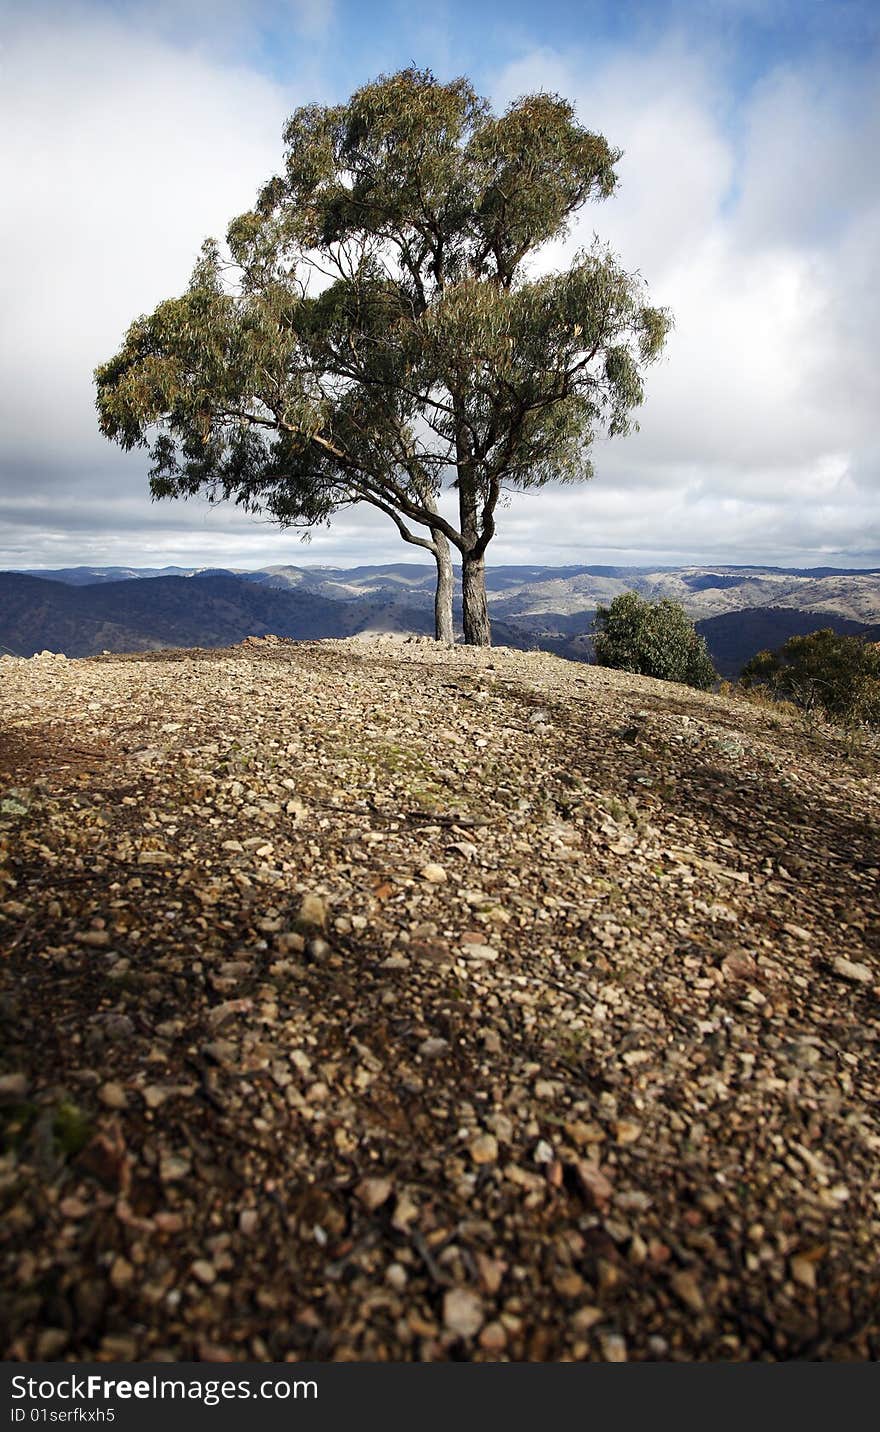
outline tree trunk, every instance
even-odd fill
[[[485,566],[483,554],[476,558],[466,553],[463,555],[462,576],[464,640],[467,645],[491,646],[491,629],[485,583]]]
[[[464,424],[460,424],[456,434],[456,462],[461,536],[463,540],[462,563],[463,623],[465,644],[477,646],[491,646],[491,631],[485,585],[484,544],[481,539],[478,511],[478,488],[475,475],[471,445]]]
[[[432,528],[432,537],[434,542],[437,573],[434,610],[435,614],[435,636],[436,640],[450,646],[454,644],[453,607],[453,594],[454,580],[450,547],[446,536],[438,530]]]

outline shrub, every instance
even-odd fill
[[[653,603],[644,600],[632,591],[615,598],[608,607],[601,606],[597,609],[594,625],[594,648],[598,664],[708,690],[718,680],[704,640],[697,632],[682,606],[668,599]]]
[[[860,637],[839,635],[830,629],[821,629],[807,635],[791,637],[777,652],[762,651],[749,662],[741,673],[740,682],[746,689],[763,688],[775,696],[787,699],[809,715],[819,710],[831,719],[845,724],[880,726],[880,646],[870,644]]]

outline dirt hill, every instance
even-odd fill
[[[224,651],[177,651],[73,661],[50,657],[0,663],[0,811],[6,850],[0,870],[0,1098],[4,1122],[1,1343],[11,1359],[863,1359],[880,1355],[878,1036],[880,1014],[878,785],[872,755],[770,710],[532,653],[440,649],[419,641],[289,643],[269,638]]]

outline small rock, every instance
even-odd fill
[[[496,1138],[490,1134],[483,1134],[474,1139],[470,1146],[470,1152],[473,1162],[478,1165],[484,1165],[496,1162],[498,1157],[498,1144]]]
[[[449,1047],[449,1041],[440,1037],[428,1037],[419,1046],[419,1053],[424,1056],[430,1058],[435,1058],[444,1054]]]
[[[201,1047],[201,1053],[212,1062],[218,1065],[228,1065],[235,1061],[237,1053],[237,1047],[234,1042],[222,1039],[207,1043]]]
[[[445,883],[447,880],[447,874],[444,868],[438,864],[432,863],[428,863],[419,872],[422,878],[429,883],[436,884]]]
[[[672,1288],[681,1301],[690,1311],[699,1314],[705,1310],[705,1304],[702,1292],[694,1272],[690,1270],[683,1270],[671,1276],[670,1283]]]
[[[408,1275],[405,1268],[400,1263],[394,1262],[388,1266],[385,1275],[385,1281],[395,1292],[403,1292],[407,1285],[408,1279]]]
[[[573,1270],[566,1270],[555,1277],[553,1281],[554,1290],[561,1298],[576,1298],[582,1294],[585,1286],[583,1278]]]
[[[240,1231],[246,1236],[250,1236],[255,1233],[259,1223],[259,1217],[256,1209],[245,1209],[240,1212],[238,1223]]]
[[[216,1280],[216,1271],[212,1263],[208,1262],[207,1260],[199,1259],[192,1264],[192,1273],[198,1280],[205,1285],[212,1285]]]
[[[112,1286],[119,1291],[123,1290],[130,1285],[134,1277],[134,1269],[132,1265],[127,1259],[120,1255],[116,1257],[110,1269],[109,1280]]]
[[[805,943],[810,943],[812,939],[810,932],[799,926],[790,922],[784,922],[783,927],[784,931],[799,940]]]
[[[190,1172],[191,1164],[188,1158],[170,1153],[160,1155],[160,1177],[163,1182],[173,1182],[182,1179]]]
[[[576,1333],[584,1333],[588,1331],[596,1324],[601,1321],[604,1315],[602,1309],[592,1305],[584,1305],[573,1314],[570,1320],[572,1330]]]
[[[465,947],[465,957],[470,963],[479,964],[492,963],[497,961],[499,953],[495,948],[489,945],[468,943]]]
[[[475,1259],[479,1275],[480,1285],[485,1292],[493,1296],[499,1292],[507,1265],[503,1260],[491,1258],[482,1252],[477,1252]]]
[[[159,866],[168,864],[173,861],[173,857],[169,852],[157,850],[144,850],[139,853],[137,861],[138,865],[143,866]]]
[[[399,1232],[406,1234],[419,1217],[419,1207],[405,1193],[398,1197],[392,1219],[392,1227]]]
[[[628,1357],[626,1341],[620,1333],[610,1332],[600,1336],[600,1344],[604,1361],[611,1363],[623,1363],[627,1361]]]
[[[748,979],[755,975],[756,967],[755,958],[746,952],[736,951],[724,957],[721,968],[724,975],[733,980]]]
[[[317,895],[309,893],[305,895],[301,902],[296,923],[303,926],[321,929],[326,928],[328,916],[327,908],[323,899]]]
[[[624,1145],[636,1142],[640,1138],[642,1131],[642,1125],[637,1122],[629,1120],[621,1120],[616,1123],[615,1129],[616,1139],[618,1144]]]
[[[392,1183],[390,1179],[379,1177],[364,1178],[357,1186],[355,1192],[358,1199],[371,1213],[387,1201],[392,1191]]]
[[[793,1256],[790,1261],[791,1276],[795,1282],[809,1290],[814,1290],[816,1286],[816,1269],[815,1264],[811,1259],[801,1256]]]
[[[113,1082],[107,1082],[100,1088],[98,1096],[102,1104],[109,1108],[118,1110],[126,1108],[128,1102],[126,1092],[120,1084]]]
[[[400,955],[394,955],[389,957],[381,963],[381,968],[389,972],[402,972],[409,968],[411,962],[407,957]]]
[[[863,963],[849,961],[842,956],[837,956],[833,962],[833,971],[841,978],[849,982],[856,983],[873,984],[875,979],[873,971]]]
[[[584,1160],[578,1160],[575,1165],[575,1171],[582,1190],[590,1203],[600,1210],[606,1207],[612,1197],[613,1187],[609,1180],[597,1165]]]
[[[21,1071],[0,1076],[0,1099],[16,1099],[26,1097],[30,1087],[29,1077]]]
[[[494,1321],[487,1324],[479,1334],[479,1345],[485,1351],[492,1353],[500,1353],[505,1349],[507,1342],[507,1333],[502,1323]]]
[[[154,1215],[153,1221],[160,1232],[171,1234],[181,1232],[185,1225],[182,1215],[173,1211],[161,1210]]]
[[[464,1288],[453,1288],[445,1293],[443,1303],[443,1322],[446,1329],[457,1337],[468,1339],[474,1337],[481,1329],[484,1319],[482,1302],[478,1295],[472,1291]]]
[[[59,1209],[63,1217],[75,1220],[85,1217],[89,1210],[89,1206],[73,1196],[60,1200]]]

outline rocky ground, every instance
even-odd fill
[[[873,753],[774,711],[531,653],[437,649],[430,643],[288,643],[267,639],[236,648],[69,662],[50,657],[0,663],[0,914],[3,1348],[10,1359],[653,1359],[863,1359],[880,1354],[878,1035],[880,1021],[878,790]]]

